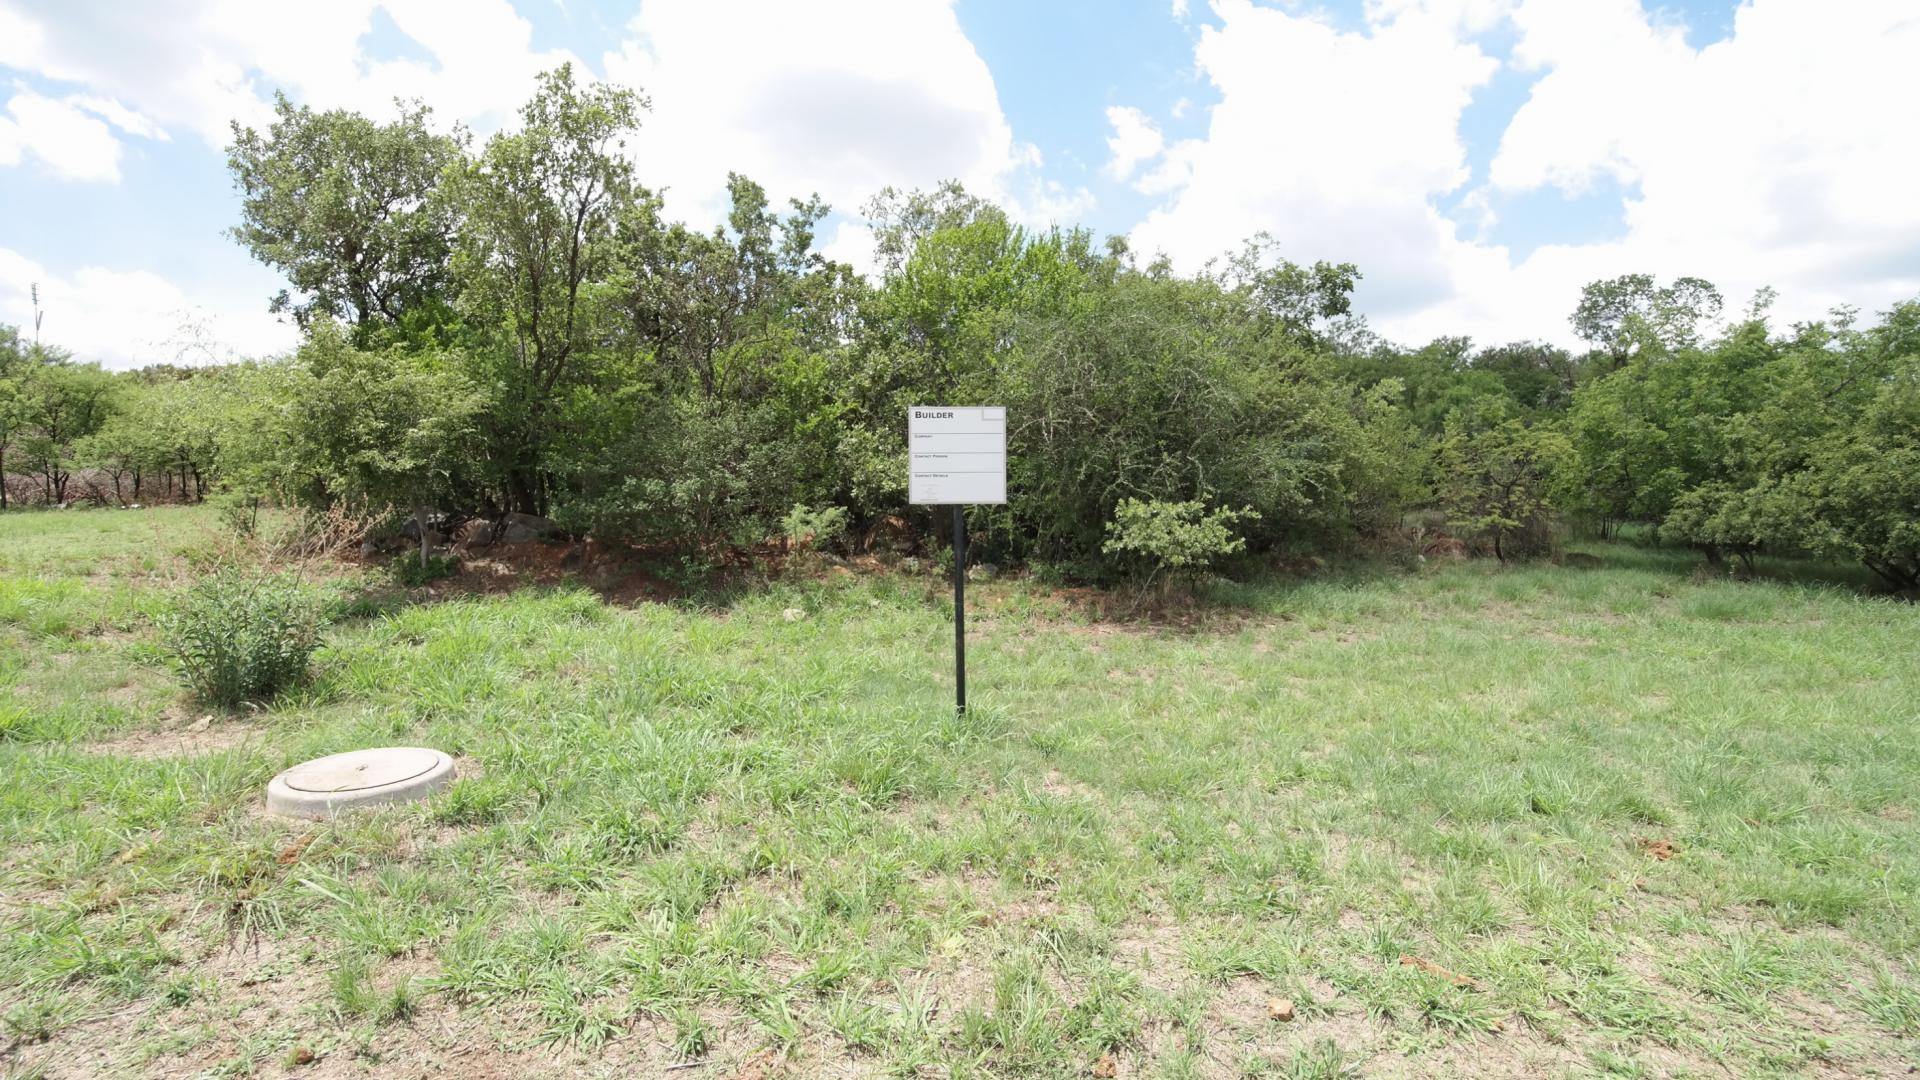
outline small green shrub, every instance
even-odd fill
[[[461,563],[457,556],[449,555],[428,556],[423,562],[417,553],[409,552],[398,557],[391,565],[395,579],[401,586],[409,588],[419,587],[454,576],[460,571]]]
[[[189,687],[204,701],[226,707],[268,699],[281,690],[305,681],[311,656],[319,644],[319,616],[315,602],[292,575],[224,568],[206,575],[189,587],[158,621],[164,648],[179,665]]]
[[[1237,510],[1223,506],[1210,511],[1199,501],[1170,502],[1127,499],[1117,505],[1114,517],[1107,525],[1103,553],[1116,557],[1123,571],[1140,583],[1187,581],[1219,559],[1246,549],[1245,538],[1236,534],[1236,525],[1259,520],[1259,515],[1250,508]]]
[[[806,553],[830,548],[844,536],[849,523],[849,515],[846,507],[829,505],[815,509],[797,503],[783,518],[781,528],[789,549],[796,553]]]

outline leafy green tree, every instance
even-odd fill
[[[83,441],[75,453],[79,460],[104,475],[111,484],[114,503],[123,506],[141,499],[145,478],[154,467],[159,455],[151,438],[152,430],[143,417],[138,384],[123,386],[120,403],[101,428]]]
[[[27,364],[27,358],[16,327],[0,323],[0,512],[8,508],[9,493],[6,482],[8,464],[6,455],[19,439],[23,428],[22,382]]]
[[[114,378],[96,365],[49,362],[29,369],[22,381],[19,403],[24,434],[21,443],[26,465],[41,475],[43,497],[48,504],[66,503],[69,483],[83,444],[105,424],[113,410]]]
[[[1221,265],[1211,265],[1201,276],[1216,283],[1225,291],[1240,294],[1260,311],[1262,325],[1310,346],[1324,346],[1330,337],[1329,321],[1349,313],[1351,294],[1362,275],[1354,264],[1318,261],[1308,268],[1278,257],[1279,242],[1269,234],[1261,231]]]
[[[1551,413],[1563,413],[1570,404],[1579,379],[1581,368],[1579,362],[1565,350],[1547,344],[1534,342],[1517,342],[1481,350],[1471,358],[1472,371],[1488,373],[1498,379],[1506,394],[1524,410]]]
[[[1700,278],[1682,277],[1661,288],[1652,275],[1632,274],[1587,284],[1570,321],[1576,335],[1600,348],[1617,368],[1649,348],[1671,352],[1699,344],[1702,325],[1720,316],[1724,300],[1715,286]]]
[[[621,151],[647,101],[631,90],[608,84],[577,85],[570,64],[543,75],[533,98],[522,108],[520,129],[491,136],[480,155],[456,173],[453,185],[464,220],[453,262],[463,309],[476,327],[498,328],[500,344],[474,353],[482,368],[476,378],[494,392],[487,419],[511,503],[521,512],[542,513],[548,501],[546,468],[557,404],[591,349],[597,286],[619,265],[616,227],[637,197],[632,165]]]
[[[1487,539],[1498,559],[1544,552],[1551,547],[1555,489],[1559,473],[1572,453],[1564,434],[1543,425],[1529,425],[1511,415],[1503,399],[1489,399],[1451,415],[1435,452],[1436,496],[1452,527]]]
[[[814,231],[829,209],[817,199],[791,202],[792,213],[784,219],[770,211],[763,188],[741,175],[729,174],[731,205],[726,226],[703,234],[679,224],[665,226],[658,220],[659,201],[651,197],[635,200],[621,229],[622,261],[629,287],[623,305],[638,337],[674,379],[693,386],[704,399],[757,396],[765,390],[764,372],[739,345],[785,336],[804,348],[821,349],[836,342],[844,325],[852,272],[825,259],[814,247]]]
[[[1826,437],[1812,454],[1806,471],[1780,479],[1781,497],[1773,501],[1781,535],[1816,553],[1857,559],[1895,589],[1920,590],[1920,353],[1910,354],[1904,368],[1887,381],[1854,422]]]
[[[420,103],[395,102],[400,114],[392,123],[379,123],[343,109],[317,112],[276,95],[276,118],[265,135],[235,123],[228,165],[242,197],[242,223],[230,232],[254,257],[285,274],[293,287],[274,297],[272,311],[291,313],[303,328],[319,317],[350,320],[356,327],[401,323],[409,314],[436,302],[448,285],[448,255],[454,222],[452,207],[439,191],[442,175],[462,158],[465,133],[441,134],[429,129],[430,110]]]
[[[425,568],[429,556],[427,506],[451,490],[454,474],[473,455],[476,420],[484,399],[444,357],[367,351],[353,347],[335,325],[318,322],[297,356],[301,379],[290,387],[291,433],[308,468],[316,472],[330,493],[371,503],[412,508],[420,530],[420,564]]]

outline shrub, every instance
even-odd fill
[[[391,565],[395,579],[401,586],[409,588],[419,587],[454,576],[459,572],[461,565],[460,558],[452,555],[441,555],[427,556],[424,561],[417,555],[410,552],[397,558]]]
[[[785,516],[781,523],[782,533],[790,550],[796,553],[806,553],[826,549],[837,543],[846,531],[849,519],[847,508],[836,506],[824,506],[814,510],[803,504],[796,504]]]
[[[158,621],[164,646],[179,665],[188,685],[203,701],[231,708],[249,701],[262,701],[306,679],[310,657],[319,644],[319,620],[316,606],[295,577],[289,575],[224,568],[212,572],[190,586]]]
[[[1144,586],[1159,580],[1163,585],[1178,582],[1191,583],[1192,576],[1225,556],[1245,550],[1246,540],[1234,532],[1236,524],[1259,520],[1259,515],[1249,508],[1237,510],[1223,507],[1207,511],[1202,501],[1166,502],[1127,498],[1116,507],[1114,519],[1107,524],[1103,552],[1117,557],[1129,575]]]
[[[1556,431],[1509,417],[1502,402],[1483,400],[1449,414],[1435,457],[1437,498],[1452,530],[1486,540],[1499,560],[1548,554],[1552,551],[1555,514],[1552,499],[1554,480],[1571,453],[1566,438]]]

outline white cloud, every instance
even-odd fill
[[[1782,289],[1782,313],[1806,317],[1845,300],[1878,307],[1920,291],[1920,202],[1911,195],[1920,169],[1920,85],[1910,61],[1920,50],[1920,16],[1902,0],[1824,5],[1757,0],[1737,10],[1732,36],[1697,51],[1624,0],[1572,8],[1529,1],[1517,13],[1519,59],[1547,71],[1506,132],[1491,170],[1495,185],[1512,191],[1548,187],[1574,192],[1602,175],[1637,185],[1639,194],[1626,202],[1626,237],[1595,252],[1618,255],[1666,273],[1698,273],[1741,295],[1768,283]],[[1630,89],[1607,96],[1601,91],[1622,69],[1636,72]]]
[[[78,358],[122,369],[160,362],[192,362],[208,359],[198,348],[182,352],[182,327],[200,327],[209,340],[220,343],[219,355],[264,356],[290,348],[298,337],[293,328],[274,319],[257,302],[221,307],[205,306],[162,277],[147,271],[84,267],[69,275],[58,275],[16,251],[0,247],[0,322],[32,327],[31,287],[37,284],[44,318],[43,339],[72,351]]]
[[[1212,8],[1222,24],[1201,29],[1195,63],[1219,93],[1205,138],[1175,143],[1137,185],[1146,193],[1173,193],[1132,234],[1138,251],[1166,251],[1182,266],[1192,267],[1264,228],[1280,239],[1289,258],[1354,260],[1367,275],[1362,301],[1372,311],[1406,311],[1453,294],[1453,226],[1432,207],[1433,197],[1458,188],[1470,178],[1456,124],[1474,89],[1492,76],[1498,62],[1457,35],[1458,13],[1405,4],[1365,32],[1344,32],[1313,14],[1295,15],[1240,0],[1216,0]]]
[[[883,187],[926,187],[956,177],[971,190],[1009,202],[1021,216],[1040,220],[1065,206],[1084,206],[1085,192],[1060,193],[1035,180],[1039,150],[1017,142],[1002,112],[992,76],[962,30],[948,0],[846,0],[814,6],[771,0],[724,5],[695,0],[644,0],[620,50],[604,57],[605,74],[611,80],[640,87],[653,101],[633,149],[642,181],[666,189],[669,212],[698,223],[717,222],[724,214],[726,174],[739,171],[764,185],[775,200],[818,193],[839,210],[853,212]]]
[[[1160,155],[1164,148],[1164,137],[1149,118],[1139,108],[1117,106],[1106,109],[1106,115],[1114,133],[1106,140],[1111,156],[1108,164],[1103,171],[1116,182],[1127,182],[1140,165]]]
[[[497,126],[529,95],[536,73],[575,58],[563,50],[533,50],[531,26],[506,0],[347,0],[318,4],[262,4],[246,0],[187,0],[131,5],[78,4],[37,9],[30,15],[0,0],[0,42],[10,34],[29,45],[0,45],[0,65],[82,87],[137,111],[155,129],[191,130],[210,146],[223,147],[230,141],[230,122],[259,126],[271,121],[270,97],[278,89],[299,103],[385,114],[395,97],[421,97],[445,117],[466,121],[484,130]],[[362,46],[378,7],[428,54],[428,59],[373,59]],[[149,132],[122,124],[132,134]]]
[[[1920,19],[1906,0],[1857,0],[1844,4],[1751,0],[1737,9],[1731,37],[1699,50],[1688,46],[1684,31],[1632,0],[1373,0],[1364,30],[1343,32],[1309,14],[1295,15],[1237,0],[1214,0],[1219,26],[1202,29],[1194,59],[1220,94],[1205,138],[1171,144],[1134,184],[1139,190],[1170,195],[1133,233],[1139,250],[1164,249],[1189,266],[1258,229],[1272,230],[1291,258],[1354,260],[1366,276],[1355,302],[1383,331],[1408,341],[1465,331],[1485,341],[1536,336],[1571,343],[1565,319],[1586,281],[1627,272],[1704,276],[1719,283],[1735,306],[1763,284],[1781,288],[1780,318],[1808,318],[1846,301],[1874,309],[1920,293],[1920,202],[1909,193],[1920,166],[1920,88],[1909,59],[1920,52]],[[1576,196],[1625,184],[1622,236],[1604,242],[1544,245],[1517,262],[1507,249],[1468,235],[1435,208],[1441,198],[1469,187],[1454,215],[1484,231],[1497,221],[1502,201],[1542,190]],[[1514,34],[1514,67],[1540,76],[1506,130],[1487,176],[1471,177],[1459,136],[1461,110],[1497,67],[1476,43],[1476,35],[1504,24]]]
[[[120,145],[107,123],[70,101],[57,100],[23,90],[8,100],[4,116],[0,116],[0,165],[18,165],[30,155],[40,162],[55,176],[65,180],[113,182],[119,180]]]

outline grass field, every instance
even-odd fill
[[[201,510],[0,516],[0,1070],[11,1076],[1042,1076],[1194,1077],[1908,1075],[1920,1053],[1920,608],[1803,580],[1805,568],[1765,563],[1771,582],[1700,581],[1686,554],[1597,546],[1601,569],[1451,564],[1234,587],[1198,630],[1105,624],[1027,581],[980,582],[969,657],[973,716],[951,716],[951,620],[936,576],[862,575],[770,587],[724,605],[609,605],[585,588],[344,604],[308,687],[261,712],[204,717],[173,681],[147,619],[215,521]],[[345,749],[398,742],[454,753],[465,778],[427,804],[319,825],[266,817],[263,785],[290,763]]]

